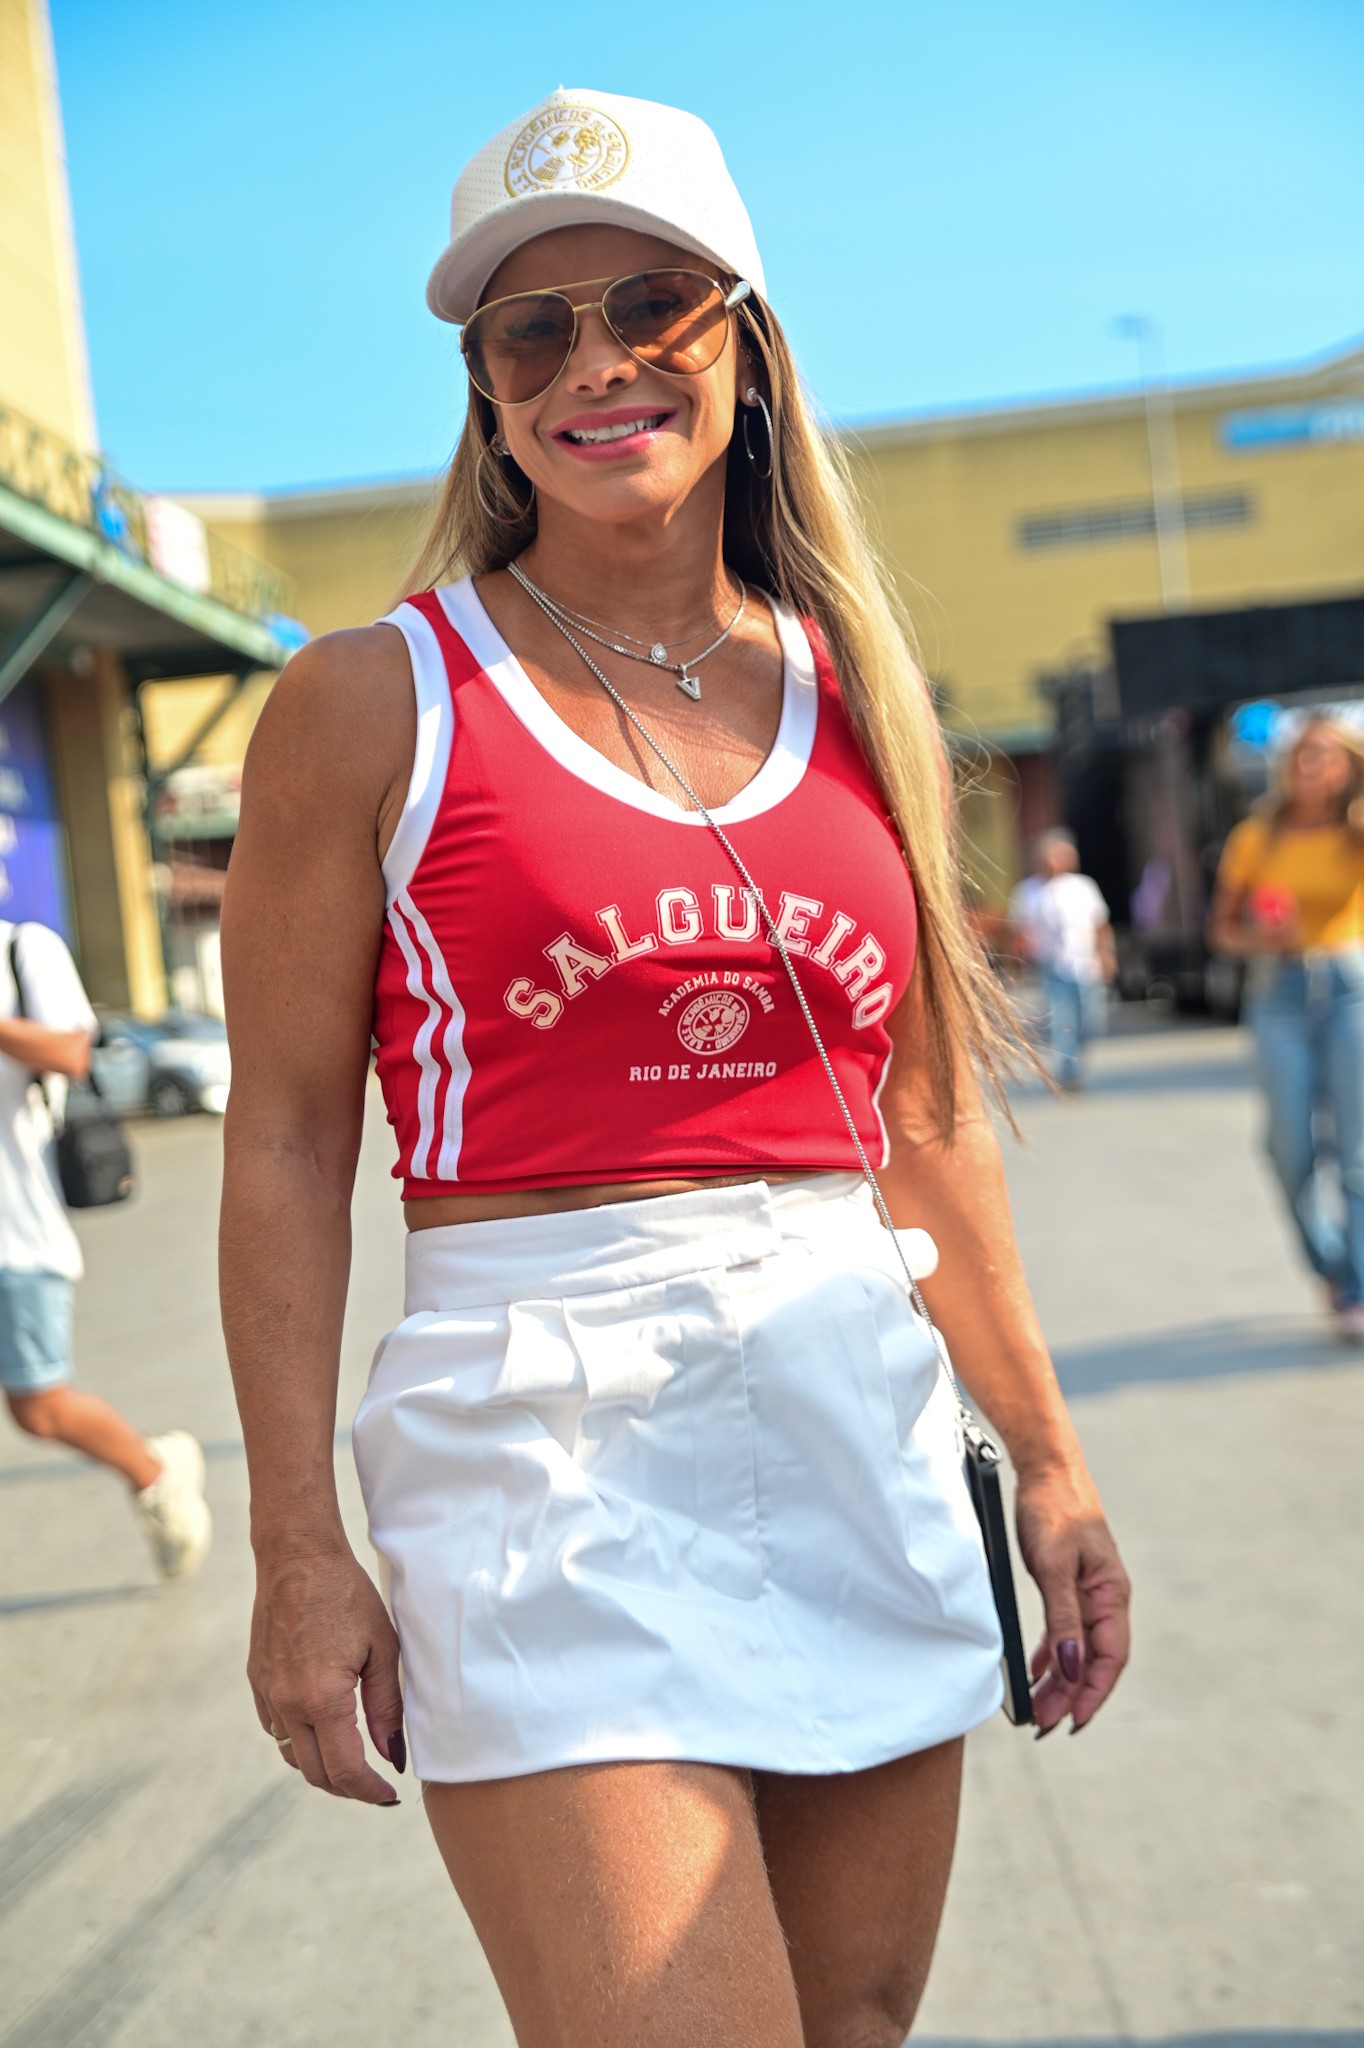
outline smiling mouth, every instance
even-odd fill
[[[593,428],[565,428],[558,437],[576,445],[586,446],[607,444],[660,428],[671,415],[666,412],[658,412]]]

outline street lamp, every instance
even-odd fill
[[[1159,325],[1145,315],[1129,314],[1114,322],[1116,332],[1137,342],[1144,403],[1162,606],[1166,613],[1185,611],[1191,601],[1173,411],[1163,367]]]

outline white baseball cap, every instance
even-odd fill
[[[584,89],[559,88],[483,146],[459,175],[452,197],[451,240],[430,275],[426,303],[439,318],[459,324],[470,317],[490,276],[512,251],[531,238],[562,226],[596,223],[613,224],[666,239],[747,280],[764,297],[764,277],[752,227],[712,130],[695,115],[662,104]]]

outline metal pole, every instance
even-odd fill
[[[1163,368],[1158,324],[1147,316],[1129,315],[1117,322],[1118,330],[1137,341],[1144,405],[1162,607],[1167,614],[1189,609],[1190,589],[1173,407]]]
[[[168,871],[168,864],[160,861],[163,839],[155,813],[157,799],[175,773],[192,762],[200,747],[239,698],[246,685],[260,670],[253,665],[233,670],[228,676],[226,689],[197,726],[177,757],[169,765],[154,773],[149,762],[141,693],[148,678],[137,681],[132,694],[143,785],[143,822],[154,864]],[[168,895],[157,889],[157,911],[162,947],[166,1007],[173,1007],[173,999],[170,937],[175,922]]]
[[[82,571],[74,571],[64,575],[53,590],[49,590],[0,648],[0,704],[6,698],[43,654],[74,612],[93,583],[93,577]]]
[[[166,766],[154,772],[147,768],[144,801],[144,810],[149,832],[155,838],[154,805],[171,778],[181,769],[192,763],[200,748],[225,716],[239,700],[246,686],[259,671],[255,666],[231,671],[225,691],[209,710],[183,746],[179,754]]]

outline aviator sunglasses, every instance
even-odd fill
[[[524,405],[544,395],[566,366],[577,342],[579,313],[599,309],[613,335],[639,363],[670,375],[697,375],[713,366],[724,348],[729,312],[750,295],[751,286],[742,279],[727,288],[702,272],[657,267],[610,281],[599,300],[575,305],[566,292],[602,284],[605,280],[588,280],[566,289],[519,293],[488,302],[476,310],[463,328],[460,345],[471,382],[484,397],[501,405]]]

